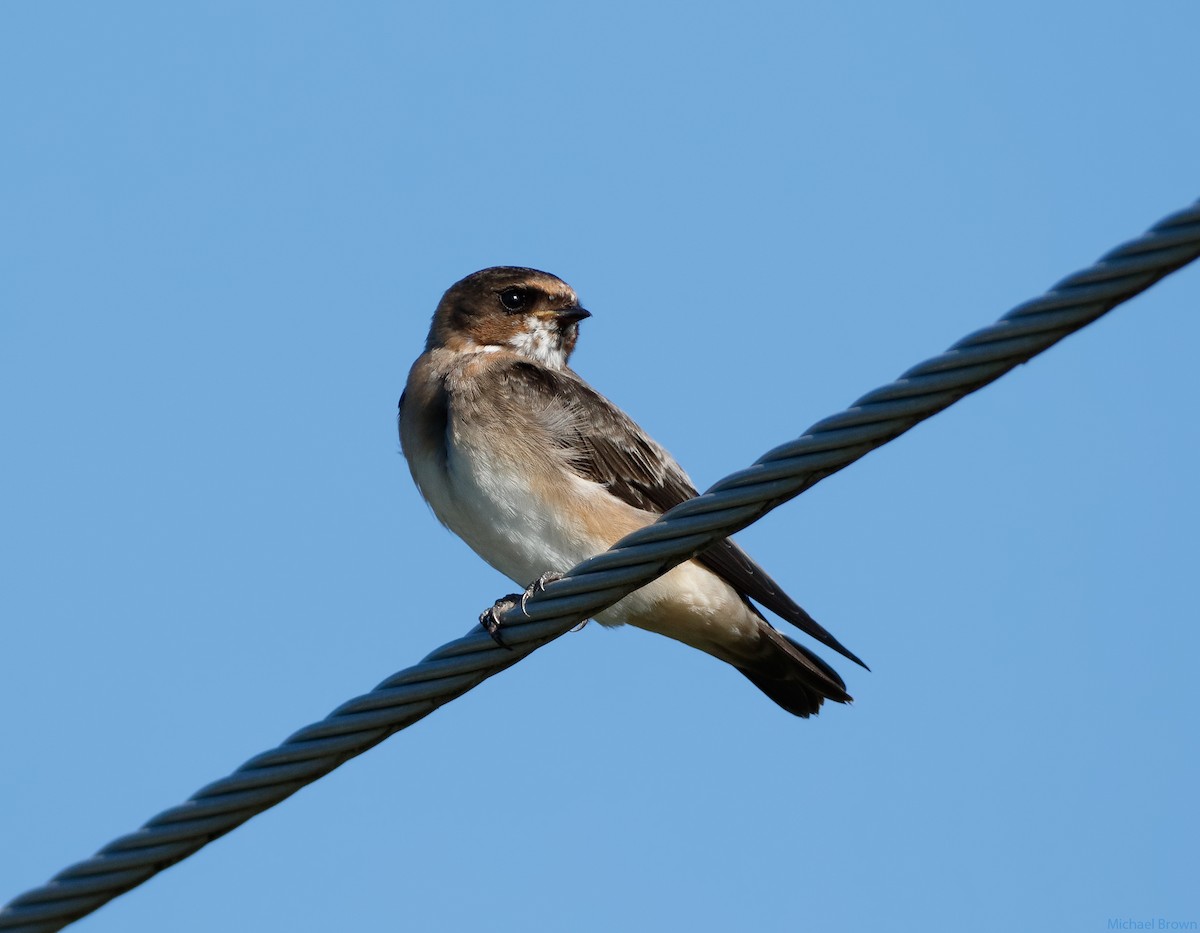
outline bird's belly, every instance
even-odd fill
[[[535,465],[523,469],[500,458],[489,457],[476,451],[451,450],[445,466],[414,464],[414,476],[437,517],[492,566],[524,588],[546,571],[565,571],[578,562],[601,551],[625,532],[616,528],[610,538],[584,519],[584,513],[578,506],[598,487],[560,468],[556,474]]]
[[[412,462],[414,476],[437,517],[485,561],[523,588],[548,571],[562,572],[605,549],[629,532],[652,521],[654,516],[620,502],[604,488],[561,468],[553,471],[540,464],[513,464],[473,451],[470,457],[462,447],[450,450],[445,464]],[[712,572],[689,560],[595,616],[597,622],[609,626],[627,623],[659,633],[721,656],[717,646],[753,635],[758,623],[734,590]]]

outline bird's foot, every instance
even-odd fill
[[[520,598],[520,604],[522,613],[528,616],[527,606],[527,602],[530,597],[545,590],[547,585],[562,579],[563,574],[555,571],[547,571],[527,587],[525,591]]]
[[[498,600],[480,615],[479,622],[497,644],[507,649],[512,650],[502,639],[500,632],[502,626],[500,616],[519,605],[523,614],[528,615],[526,606],[528,599],[544,590],[547,585],[562,578],[563,574],[549,570],[528,586],[522,594],[510,594]]]
[[[510,594],[495,601],[494,605],[479,615],[479,621],[481,625],[498,645],[512,651],[511,646],[507,645],[502,638],[500,633],[501,625],[500,616],[515,607],[523,598],[521,594]]]

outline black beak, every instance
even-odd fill
[[[565,326],[578,322],[591,316],[591,312],[579,306],[565,307],[556,312],[556,318],[559,323]]]

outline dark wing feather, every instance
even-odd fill
[[[638,509],[658,514],[698,494],[689,478],[668,453],[641,430],[627,415],[568,370],[552,370],[530,362],[516,361],[507,365],[504,375],[506,393],[520,397],[521,411],[540,410],[548,413],[543,423],[555,441],[567,453],[571,467],[582,477],[604,486],[617,497]],[[560,419],[548,414],[556,410],[568,410],[575,417]]]
[[[812,637],[868,670],[867,665],[792,600],[772,578],[731,539],[724,539],[709,547],[697,559],[740,592],[746,595],[794,625]]]
[[[554,370],[520,360],[511,364],[505,376],[508,392],[525,395],[523,410],[546,408],[551,400],[575,412],[579,417],[564,420],[569,435],[555,437],[562,448],[570,453],[570,464],[580,476],[605,486],[612,494],[636,508],[659,514],[698,494],[693,483],[668,452],[645,434],[626,414],[569,371]],[[733,541],[725,538],[701,553],[696,559],[744,595],[763,605],[814,638],[864,667],[861,661],[783,592],[782,588]]]

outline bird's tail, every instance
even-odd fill
[[[845,691],[845,683],[835,670],[814,653],[776,630],[763,619],[760,626],[758,642],[751,656],[738,658],[734,666],[768,697],[789,713],[805,718],[818,712],[825,699],[848,704],[853,698]]]

